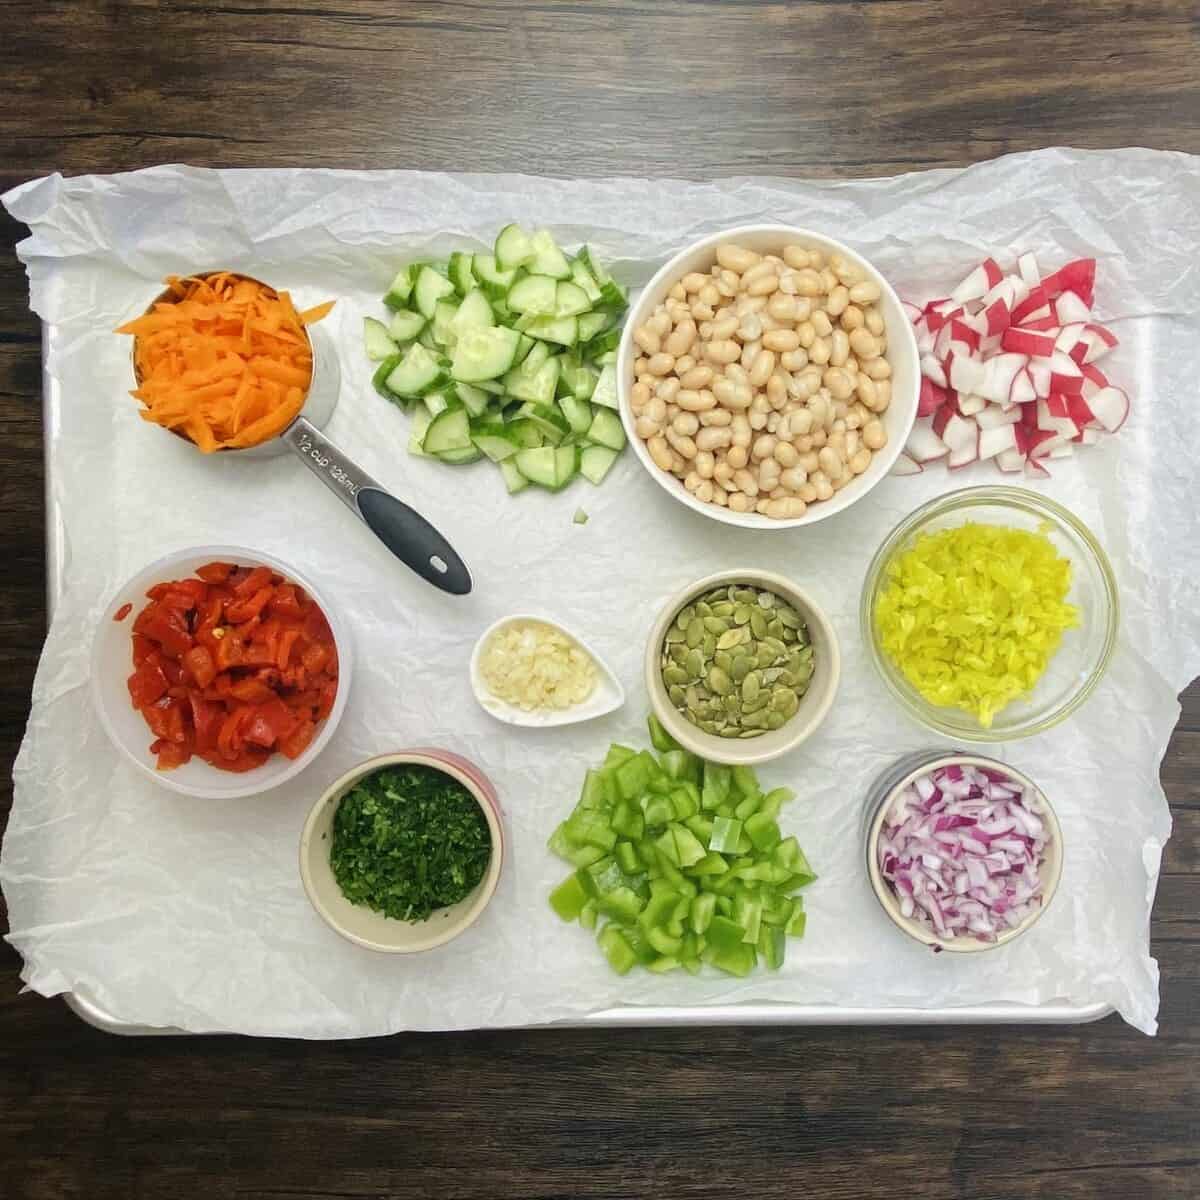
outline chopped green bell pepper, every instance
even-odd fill
[[[747,766],[736,765],[732,769],[732,788],[737,795],[743,798],[759,794],[759,788],[757,778],[753,769]]]
[[[589,930],[595,929],[598,918],[598,908],[595,899],[589,899],[582,909],[579,916],[579,922],[582,927]]]
[[[700,935],[705,934],[715,914],[717,897],[710,893],[700,893],[691,900],[689,916],[691,926],[695,934]]]
[[[747,818],[744,824],[744,830],[754,847],[760,851],[768,851],[780,842],[782,836],[777,822],[761,810]]]
[[[620,837],[635,841],[643,836],[645,828],[645,819],[639,806],[628,800],[622,800],[614,807],[611,819],[611,827]]]
[[[598,939],[600,945],[613,970],[619,975],[624,975],[636,964],[637,958],[633,948],[621,929],[613,924],[608,924],[601,930]]]
[[[629,747],[615,743],[610,746],[602,765],[606,769],[612,769],[618,767],[626,761],[636,756],[636,751]]]
[[[660,761],[663,769],[667,776],[673,780],[690,782],[698,785],[701,777],[701,761],[694,755],[682,749],[674,749],[663,752],[660,756]]]
[[[732,773],[730,767],[706,762],[703,769],[702,806],[705,811],[714,811],[729,800],[732,778]]]
[[[614,777],[617,793],[622,799],[633,800],[643,795],[647,790],[652,779],[661,775],[661,770],[656,760],[647,751],[641,751],[623,762],[615,770]]]
[[[649,714],[647,720],[648,730],[652,745],[657,751],[664,752],[675,751],[681,748],[672,736],[668,733],[655,714]]]
[[[641,806],[646,826],[662,826],[674,819],[674,807],[668,796],[648,794],[641,797]]]
[[[550,893],[549,900],[550,906],[563,921],[572,922],[579,917],[591,896],[576,875],[572,874]]]
[[[605,809],[613,802],[612,777],[608,771],[587,770],[581,791],[579,806],[586,809]]]
[[[761,900],[756,898],[752,899],[746,896],[741,896],[735,899],[733,919],[744,931],[742,940],[752,945],[757,943],[761,927],[762,911],[763,905]]]
[[[676,820],[682,820],[695,815],[700,811],[700,795],[694,784],[684,783],[671,791],[670,796]]]
[[[764,925],[761,929],[757,944],[757,948],[768,968],[777,971],[783,964],[786,955],[785,934],[781,928]]]
[[[710,850],[723,854],[735,851],[743,830],[742,822],[736,818],[718,817],[713,820],[712,832],[708,844]]]

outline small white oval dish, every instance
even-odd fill
[[[542,614],[519,613],[503,618],[486,629],[478,639],[472,652],[469,666],[472,689],[477,701],[483,709],[498,720],[514,726],[545,728],[579,723],[605,715],[621,707],[625,700],[624,689],[607,663],[586,641],[558,622]],[[583,650],[595,664],[597,676],[595,687],[587,699],[566,709],[541,709],[528,711],[510,704],[492,693],[484,680],[481,669],[481,659],[484,648],[493,634],[507,626],[525,622],[541,623],[563,635]]]

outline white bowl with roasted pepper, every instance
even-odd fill
[[[833,626],[810,595],[782,576],[752,568],[713,574],[680,590],[665,603],[649,634],[644,659],[644,678],[652,709],[666,730],[681,746],[708,761],[737,765],[759,765],[789,752],[813,735],[832,707],[840,679],[840,650]]]
[[[636,455],[657,483],[686,506],[728,524],[754,528],[795,528],[835,515],[865,495],[893,466],[915,421],[920,383],[919,359],[912,327],[893,289],[873,266],[847,246],[809,230],[765,224],[735,228],[704,238],[670,260],[647,284],[626,321],[617,364],[621,418]]]

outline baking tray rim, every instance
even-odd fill
[[[1104,1018],[1115,1010],[1105,1001],[1082,1005],[1055,1003],[1036,1005],[998,1003],[947,1008],[893,1007],[856,1007],[792,1004],[780,1002],[693,1006],[621,1006],[529,1028],[648,1027],[743,1025],[863,1025],[1084,1024]],[[41,328],[43,391],[43,436],[45,475],[47,618],[51,618],[62,588],[64,532],[55,497],[53,462],[54,433],[61,418],[61,400],[58,384],[48,367],[53,329],[43,321]],[[104,1032],[120,1036],[208,1036],[224,1031],[214,1030],[201,1035],[172,1027],[146,1026],[124,1020],[77,990],[64,993],[65,1004],[83,1021]]]

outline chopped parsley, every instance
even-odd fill
[[[438,770],[417,763],[384,767],[359,781],[341,800],[334,821],[330,863],[337,883],[348,900],[400,920],[426,921],[434,910],[454,904],[470,893],[482,880],[491,858],[491,839],[487,822],[476,800],[461,783]]]

